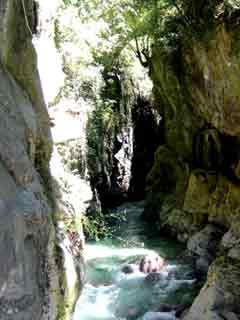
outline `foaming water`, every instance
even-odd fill
[[[176,319],[175,312],[159,312],[159,308],[161,304],[184,304],[191,298],[194,287],[195,280],[186,276],[189,270],[188,266],[183,266],[178,263],[176,257],[180,252],[182,248],[164,238],[154,235],[140,219],[142,208],[141,204],[128,204],[118,208],[118,212],[124,211],[126,215],[126,221],[121,224],[116,232],[118,241],[109,239],[95,243],[87,244],[85,251],[85,256],[87,264],[86,284],[76,306],[73,320],[128,320],[132,319],[145,320],[171,320]],[[168,262],[164,268],[157,274],[157,278],[150,279],[146,278],[146,275],[139,271],[139,262],[142,257],[153,253],[157,253],[166,258]],[[122,267],[130,264],[134,272],[130,274],[126,274],[122,271]]]
[[[141,248],[131,248],[107,247],[109,246],[98,244],[100,245],[86,245],[85,254],[85,260],[87,261],[98,258],[118,257],[121,258],[128,258],[132,256],[142,256],[154,253],[154,251],[149,249]]]

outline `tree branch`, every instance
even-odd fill
[[[140,51],[139,44],[137,38],[135,38],[136,48],[136,55],[140,62],[142,66],[146,68],[149,67],[149,57],[145,51],[146,50],[142,50],[142,52]],[[146,60],[144,62],[142,55],[144,56]]]

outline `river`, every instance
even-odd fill
[[[123,320],[127,319],[150,320],[170,320],[177,319],[175,311],[162,312],[161,308],[163,305],[185,305],[190,303],[196,290],[196,283],[191,268],[187,265],[182,264],[180,260],[177,258],[184,248],[175,242],[160,236],[141,220],[141,215],[143,208],[143,202],[139,203],[128,203],[116,209],[116,212],[124,217],[123,221],[115,226],[115,230],[111,238],[87,244],[85,254],[87,265],[86,280],[86,284],[77,303],[74,315],[73,320]],[[158,280],[146,280],[146,274],[140,272],[138,265],[142,257],[153,253],[156,253],[165,258],[167,262],[166,266],[158,274]],[[130,264],[137,270],[131,274],[126,274],[121,271],[123,267]]]

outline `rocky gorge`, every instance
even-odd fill
[[[114,225],[113,209],[126,201],[145,199],[142,220],[141,237],[150,225],[159,239],[163,236],[183,244],[184,250],[183,258],[194,270],[194,276],[201,285],[192,304],[186,305],[181,315],[182,320],[236,320],[240,318],[240,214],[240,105],[239,82],[240,76],[239,59],[240,4],[238,0],[190,1],[186,0],[172,1],[127,2],[115,1],[110,5],[83,1],[86,7],[82,8],[78,2],[54,0],[48,5],[43,0],[0,0],[0,7],[0,177],[0,200],[1,230],[0,255],[2,262],[0,268],[0,320],[27,320],[33,319],[70,320],[77,300],[84,285],[86,272],[84,258],[88,260],[83,230],[86,236],[105,236],[106,224]],[[144,319],[162,320],[173,316],[158,310],[158,314],[147,314]],[[125,315],[110,319],[141,319],[133,313],[130,318]]]

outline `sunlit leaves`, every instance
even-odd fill
[[[182,0],[96,0],[67,0],[73,4],[79,9],[79,19],[88,23],[89,21],[99,23],[99,21],[103,21],[105,25],[99,33],[99,37],[103,40],[94,46],[93,50],[98,53],[96,57],[105,52],[109,53],[112,52],[112,60],[117,59],[124,49],[131,50],[139,55],[142,51],[150,53],[151,44],[161,41],[166,44],[172,42],[176,37],[172,31],[168,32],[165,27],[169,17],[173,17],[176,15],[182,15]],[[136,47],[136,39],[138,41],[139,51]]]

